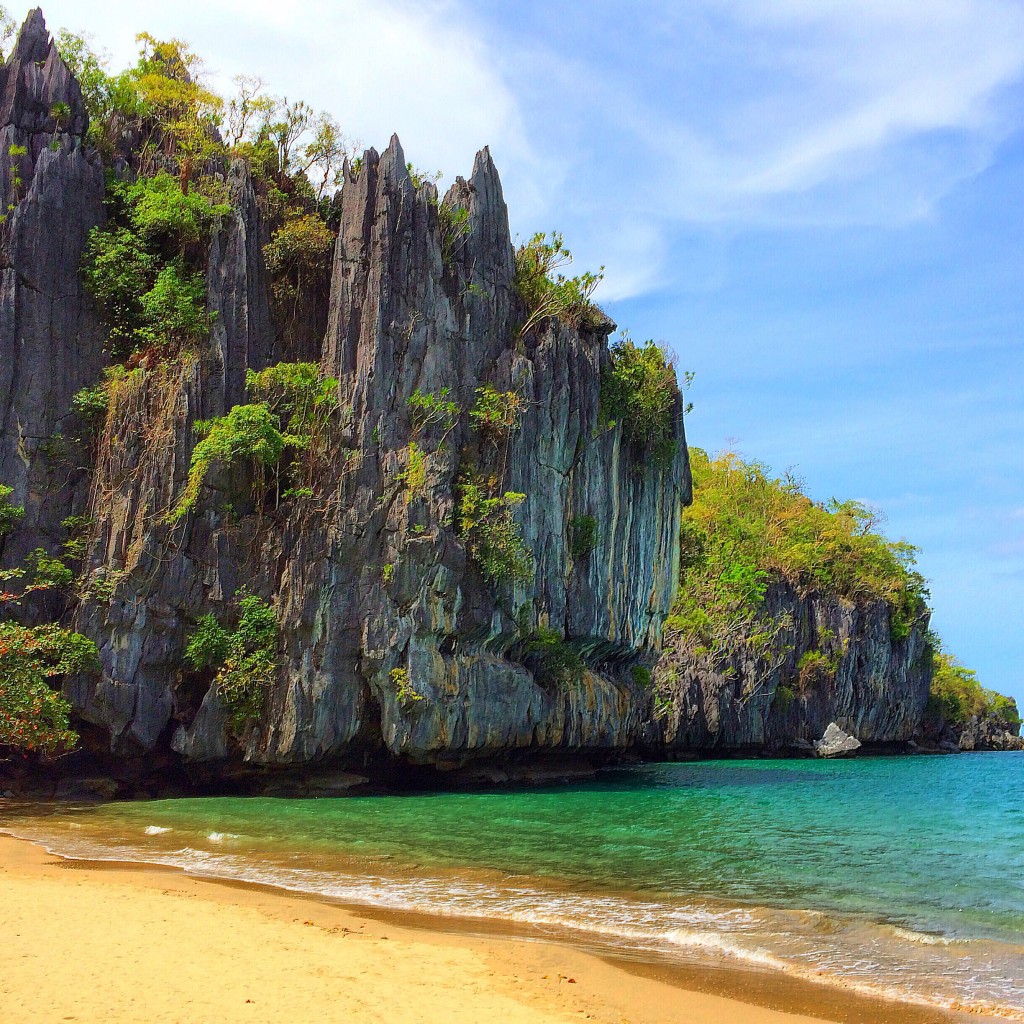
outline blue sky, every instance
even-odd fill
[[[889,535],[906,537],[923,548],[920,566],[932,582],[935,626],[951,648],[991,686],[1024,699],[1024,68],[1024,0],[710,0],[582,3],[365,0],[160,0],[56,0],[43,5],[50,27],[87,28],[120,64],[128,61],[136,30],[187,38],[208,60],[209,75],[226,90],[236,72],[259,73],[276,92],[331,110],[352,137],[381,149],[396,130],[414,164],[467,174],[476,148],[489,143],[504,180],[514,233],[561,229],[583,268],[607,267],[600,300],[632,337],[661,339],[696,376],[688,434],[692,443],[714,450],[729,445],[780,470],[794,466],[816,498],[855,497],[885,509]]]

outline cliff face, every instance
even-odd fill
[[[942,732],[942,741],[954,743],[960,751],[1024,751],[1024,738],[1020,734],[1019,728],[1006,719],[995,716],[975,716],[959,727],[948,726]]]
[[[514,326],[524,318],[513,289],[514,259],[499,179],[486,149],[445,201],[468,209],[468,230],[453,257],[443,260],[436,193],[430,184],[414,187],[398,140],[382,156],[371,150],[344,186],[322,366],[340,380],[341,446],[314,497],[297,500],[278,516],[218,512],[238,481],[215,480],[197,511],[176,528],[159,522],[186,477],[197,419],[218,415],[242,398],[245,371],[280,358],[267,309],[259,220],[244,166],[231,168],[232,212],[215,236],[210,252],[210,306],[219,312],[208,349],[119,392],[94,481],[92,513],[98,524],[90,562],[94,596],[79,611],[79,626],[100,645],[103,678],[75,680],[68,691],[81,716],[109,731],[114,750],[138,753],[169,745],[187,760],[291,764],[376,753],[441,766],[512,751],[622,749],[642,732],[647,698],[629,675],[633,663],[654,661],[675,578],[680,504],[689,500],[688,464],[680,426],[678,455],[667,469],[650,469],[616,429],[599,428],[599,385],[612,323],[582,333],[551,319],[520,341]],[[515,515],[534,560],[533,582],[493,587],[472,563],[453,523],[461,452],[481,444],[465,415],[448,434],[414,428],[407,401],[415,392],[447,394],[467,411],[482,383],[524,398],[524,416],[503,453],[505,489],[526,494]],[[212,686],[203,692],[181,666],[185,636],[201,613],[221,608],[241,586],[275,601],[285,654],[261,721],[237,743],[229,737],[226,714]],[[589,668],[575,681],[543,686],[515,656],[515,644],[539,627],[557,630],[582,652]],[[597,518],[596,546],[585,558],[571,556],[571,521],[585,514]],[[413,439],[425,456],[425,479],[414,495],[403,484]],[[394,670],[404,671],[408,689],[396,687]]]
[[[99,157],[82,145],[88,121],[80,89],[49,38],[41,12],[32,11],[6,64],[0,68],[0,383],[0,481],[13,488],[12,501],[27,510],[20,528],[0,544],[0,565],[17,565],[26,553],[40,546],[51,549],[64,538],[59,523],[85,502],[85,477],[66,441],[72,395],[97,378],[104,363],[103,333],[83,290],[79,273],[81,255],[91,228],[104,221],[104,173]]]
[[[1020,718],[1015,701],[1010,700],[1003,714],[992,712],[974,715],[961,722],[947,721],[940,709],[930,705],[925,714],[915,742],[922,750],[951,753],[961,751],[1001,751],[1024,750],[1024,738],[1020,733]]]
[[[175,758],[223,772],[235,767],[386,760],[450,768],[477,759],[560,752],[779,750],[819,738],[832,721],[867,744],[910,740],[922,718],[930,677],[922,622],[894,643],[884,602],[858,606],[776,583],[767,593],[764,616],[789,619],[769,655],[716,663],[670,640],[660,662],[661,634],[678,578],[680,510],[692,495],[680,406],[676,410],[678,453],[662,468],[600,420],[600,377],[609,360],[609,320],[580,331],[550,317],[520,338],[525,311],[513,285],[515,264],[501,184],[487,149],[441,202],[432,184],[414,184],[397,138],[382,155],[368,150],[336,199],[341,219],[333,257],[288,324],[277,322],[263,250],[270,237],[245,163],[224,167],[231,211],[214,229],[205,262],[211,332],[199,350],[130,375],[114,391],[106,427],[89,460],[63,439],[72,432],[71,398],[102,375],[105,333],[80,282],[81,259],[91,229],[105,221],[103,164],[83,143],[87,120],[80,89],[58,56],[38,11],[31,14],[0,77],[0,143],[13,157],[0,165],[0,195],[10,212],[0,228],[0,477],[27,514],[0,551],[3,565],[15,565],[33,548],[59,549],[66,515],[87,510],[94,522],[73,624],[99,646],[102,673],[68,680],[64,688],[92,743],[153,767]],[[186,486],[196,425],[246,401],[246,372],[295,358],[313,360],[338,381],[339,421],[330,456],[310,494],[257,510],[245,469],[214,472],[195,511],[173,526],[163,518]],[[282,632],[278,670],[258,722],[236,736],[209,676],[186,670],[186,637],[204,613],[222,614],[242,589],[271,601]],[[501,477],[501,489],[526,496],[514,513],[534,566],[530,582],[492,584],[480,574],[457,527],[457,493],[468,459]],[[505,444],[483,438],[467,415],[482,384],[521,396],[524,412]],[[537,673],[523,641],[545,629],[566,638],[587,667],[556,682]],[[407,401],[416,393],[445,395],[463,410],[454,426],[416,424]],[[801,658],[820,649],[832,659],[830,671],[801,680]],[[593,517],[593,543],[574,552],[574,524]],[[468,218],[453,240],[441,210],[462,207]],[[408,485],[413,444],[423,460],[421,481]]]
[[[784,623],[769,651],[761,657],[733,657],[721,662],[684,650],[678,640],[666,636],[665,651],[654,672],[660,712],[661,740],[669,751],[704,751],[809,749],[832,721],[866,745],[910,741],[918,731],[928,698],[931,675],[931,654],[925,639],[927,618],[915,622],[905,640],[892,640],[889,608],[883,600],[857,605],[823,593],[801,594],[781,579],[767,588],[760,621]],[[809,652],[821,652],[827,661],[816,669],[799,667]]]

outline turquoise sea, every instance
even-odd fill
[[[730,761],[648,765],[604,772],[594,784],[523,790],[324,799],[202,798],[76,807],[0,808],[0,829],[38,840],[65,855],[170,863],[198,873],[259,881],[358,904],[462,917],[496,919],[660,956],[785,971],[917,1002],[991,1010],[1024,1021],[1024,753],[990,753],[942,757],[865,758],[847,761]]]

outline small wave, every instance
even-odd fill
[[[935,946],[946,946],[966,944],[971,940],[959,939],[934,933],[924,933],[894,925],[889,925],[889,930],[897,937],[903,940],[922,945]]]
[[[763,950],[746,946],[727,935],[714,932],[683,929],[673,929],[665,934],[665,939],[675,945],[696,948],[778,970],[787,970],[789,965],[783,960]]]
[[[145,835],[161,835],[172,831],[172,829],[168,827],[164,827],[153,825],[149,825],[144,830]]]
[[[240,837],[236,834],[216,831],[210,833],[207,837],[208,841],[215,843],[221,843],[229,839],[236,839]]]

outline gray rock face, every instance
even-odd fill
[[[672,637],[666,637],[665,650],[654,674],[662,714],[657,741],[674,751],[782,750],[818,740],[832,722],[864,743],[908,742],[917,732],[927,702],[931,679],[931,660],[925,640],[927,617],[915,623],[906,639],[895,641],[891,637],[889,609],[883,600],[856,605],[833,596],[814,593],[803,596],[783,581],[770,584],[765,599],[765,616],[777,620],[787,615],[790,625],[781,632],[771,652],[763,658],[733,658],[721,664],[685,651]],[[836,666],[801,681],[800,662],[805,653],[821,650]]]
[[[1004,719],[988,716],[975,716],[959,727],[947,726],[942,739],[963,751],[1005,751],[1024,750],[1024,737],[1020,736],[1019,726],[1015,729]]]
[[[101,679],[70,680],[67,690],[84,718],[109,730],[117,748],[152,750],[174,714],[193,715],[189,699],[174,689],[181,676],[183,624],[207,610],[204,580],[216,581],[211,600],[223,600],[245,581],[227,557],[227,595],[221,593],[221,554],[235,530],[212,536],[206,520],[173,530],[158,521],[187,480],[195,420],[219,416],[244,398],[246,368],[262,369],[272,360],[275,331],[269,315],[266,274],[262,257],[263,234],[249,175],[243,163],[235,162],[227,175],[232,211],[213,234],[207,278],[209,308],[215,313],[209,342],[201,354],[151,372],[145,380],[118,393],[93,476],[92,513],[98,524],[90,558],[89,584],[95,589],[119,580],[112,601],[84,601],[76,616],[82,629],[97,640],[108,668]]]
[[[248,169],[242,160],[233,160],[227,175],[231,213],[213,236],[208,263],[207,286],[208,306],[213,316],[208,362],[203,371],[206,415],[220,415],[233,405],[245,402],[246,369],[264,369],[273,359],[275,347],[275,328],[271,319],[268,296],[269,281],[262,253],[265,238]]]
[[[831,722],[820,739],[814,743],[814,749],[817,756],[823,758],[831,758],[849,756],[861,747],[860,741],[844,732],[836,723]]]
[[[78,622],[100,644],[103,679],[77,682],[68,689],[82,716],[109,729],[115,749],[146,751],[166,742],[188,760],[291,764],[381,755],[444,768],[519,751],[621,750],[634,745],[647,728],[648,694],[632,681],[631,665],[654,662],[677,573],[679,509],[690,498],[688,463],[679,415],[679,453],[670,467],[658,470],[599,419],[599,382],[612,324],[584,333],[550,320],[521,340],[515,326],[525,318],[513,289],[514,261],[500,182],[487,150],[478,155],[470,180],[458,180],[445,201],[468,209],[468,232],[444,261],[436,192],[430,184],[414,188],[397,138],[382,156],[371,150],[344,186],[322,363],[340,381],[341,441],[312,499],[299,500],[277,515],[226,517],[217,510],[238,481],[214,479],[196,513],[174,530],[158,519],[182,488],[194,439],[191,425],[238,402],[245,368],[280,359],[265,318],[266,286],[258,249],[263,234],[241,170],[235,171],[234,224],[224,227],[211,248],[211,304],[220,312],[208,352],[147,380],[113,412],[124,440],[97,469],[93,512],[101,525],[92,558],[95,574],[118,574],[112,598],[86,602]],[[242,585],[274,601],[282,627],[282,667],[261,722],[238,744],[226,734],[226,716],[213,689],[200,687],[181,667],[185,636],[200,613],[221,609]],[[490,585],[471,562],[453,524],[460,467],[468,457],[503,477],[502,488],[526,495],[515,513],[536,570],[530,583]],[[452,431],[413,426],[407,400],[416,392],[450,395],[467,413],[483,383],[522,395],[525,413],[506,443],[492,445],[476,434],[466,414]],[[541,626],[559,631],[584,654],[589,668],[575,682],[544,686],[514,657],[516,641]],[[583,514],[598,519],[595,548],[583,558],[571,554],[572,521]],[[425,455],[425,480],[412,494],[404,481],[412,441]]]
[[[13,501],[27,509],[20,528],[2,544],[2,565],[16,565],[32,548],[45,547],[51,551],[65,538],[59,524],[69,513],[84,506],[87,482],[64,444],[73,393],[99,377],[104,361],[104,335],[81,285],[79,267],[90,229],[104,221],[104,173],[98,157],[83,147],[82,139],[87,123],[80,90],[50,40],[38,9],[26,21],[13,52],[0,72],[0,207],[7,213],[0,227],[0,481],[14,488]],[[52,113],[55,104],[64,103],[70,113],[58,124]],[[24,147],[25,155],[7,158],[12,146]]]
[[[88,118],[80,86],[63,61],[47,29],[41,9],[36,8],[28,14],[9,58],[0,71],[0,124],[13,126],[28,135],[68,133],[79,138],[83,137],[88,127]]]

